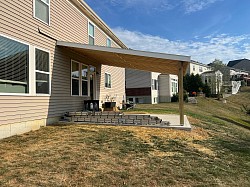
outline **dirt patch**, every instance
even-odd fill
[[[200,152],[201,152],[210,156],[216,156],[214,152],[210,149],[206,147],[202,146],[204,145],[195,144],[191,142],[188,142],[187,144],[188,146],[197,150]]]
[[[188,119],[191,124],[201,124],[203,122],[200,120],[189,116]]]
[[[182,154],[178,152],[165,152],[157,150],[153,150],[155,151],[151,151],[150,154],[151,156],[156,157],[170,157],[177,156],[181,156]]]

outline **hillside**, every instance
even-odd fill
[[[220,101],[212,99],[198,98],[198,105],[186,104],[185,108],[193,127],[191,132],[174,130],[131,127],[119,127],[91,125],[81,125],[73,124],[65,126],[53,126],[45,127],[37,131],[0,140],[0,186],[109,186],[174,186],[178,187],[185,186],[233,186],[245,187],[250,186],[250,131],[238,125],[249,125],[250,117],[241,111],[241,104],[249,104],[250,92],[243,92],[235,96],[228,98],[228,102],[224,104]],[[137,111],[159,113],[175,113],[179,110],[177,103],[155,105],[138,105]]]

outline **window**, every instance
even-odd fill
[[[82,75],[81,73],[82,79],[82,95],[83,95],[87,96],[88,94],[88,66],[84,65],[82,65]]]
[[[111,47],[111,39],[107,38],[107,47]]]
[[[177,93],[178,91],[178,84],[176,79],[171,79],[171,87],[172,93]]]
[[[34,17],[35,17],[44,22],[48,24],[50,23],[50,0],[34,0]]]
[[[199,72],[203,72],[203,68],[200,66],[199,68]]]
[[[72,86],[72,95],[80,96],[79,95],[79,73],[80,75],[79,67],[79,63],[74,61],[73,60],[71,66],[71,70]]]
[[[154,103],[158,103],[158,97],[154,97]]]
[[[71,95],[74,96],[88,96],[89,94],[89,72],[91,68],[94,69],[95,69],[95,67],[86,65],[72,60],[71,63]]]
[[[0,50],[1,48],[0,57],[0,93],[29,93],[29,59],[29,46],[19,42],[7,38],[0,35]]]
[[[158,80],[154,79],[152,79],[152,90],[158,90]]]
[[[39,94],[50,94],[50,66],[49,53],[41,50],[39,49],[35,49],[35,54],[36,70],[35,68],[36,76],[36,93]]]
[[[90,45],[94,45],[94,25],[90,23],[89,24],[88,29],[89,39],[89,43]]]
[[[107,88],[111,88],[111,74],[105,73],[105,87]]]
[[[193,65],[193,71],[195,71],[195,65]]]

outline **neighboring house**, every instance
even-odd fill
[[[156,104],[159,102],[159,84],[158,77],[161,73],[150,72],[137,70],[131,69],[126,69],[125,73],[126,81],[126,96],[127,100],[133,102],[133,103]]]
[[[238,60],[233,60],[228,62],[227,66],[233,68],[246,71],[250,72],[250,60],[246,59],[240,59]]]
[[[199,62],[191,60],[191,61],[188,67],[187,74],[195,74],[193,75],[199,74],[199,75],[205,72],[213,70],[211,68],[211,67],[206,64],[203,64]]]
[[[146,103],[153,104],[160,103],[171,102],[171,97],[178,92],[178,76],[170,74],[162,74],[153,72],[149,72],[127,69],[126,70],[126,94],[127,100],[131,101],[135,103]],[[211,71],[211,67],[205,64],[200,63],[195,61],[191,61],[188,67],[187,72],[189,74],[201,74],[208,71]]]
[[[218,70],[216,71],[211,71],[205,72],[201,74],[202,82],[206,84],[210,87],[211,91],[211,94],[216,94],[221,93],[222,89],[223,81],[223,74]]]
[[[231,84],[230,82],[231,90],[232,94],[234,94],[238,93],[239,90],[242,85],[249,86],[250,86],[250,77],[248,71],[240,70],[241,69],[230,68],[230,75],[231,79],[230,77]]]
[[[126,96],[128,101],[131,101],[135,103],[154,104],[167,102],[171,102],[171,97],[178,92],[178,77],[177,75],[165,74],[161,74],[159,73],[142,71],[130,69],[126,69]]]
[[[178,93],[178,77],[177,75],[167,74],[160,74],[159,77],[159,102],[162,103],[171,102],[171,98],[173,95]]]
[[[84,109],[83,105],[85,100],[99,100],[99,106],[106,101],[115,101],[117,105],[121,105],[123,100],[125,100],[125,68],[129,68],[166,73],[178,74],[182,77],[187,68],[190,60],[189,56],[174,55],[133,50],[129,50],[110,29],[94,12],[84,1],[72,0],[62,0],[58,1],[46,0],[5,0],[0,2],[0,106],[1,110],[0,117],[0,138],[2,138],[38,129],[42,126],[56,122],[67,112],[74,111],[81,111]],[[183,103],[180,102],[180,124],[184,124]]]

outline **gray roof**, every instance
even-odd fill
[[[250,60],[246,59],[241,59],[237,60],[229,61],[230,62],[226,65],[229,67],[230,67],[242,70],[249,71],[250,71]]]

